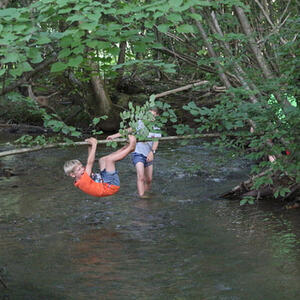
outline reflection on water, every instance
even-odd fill
[[[175,143],[162,143],[156,159],[153,193],[149,199],[140,200],[136,193],[135,171],[128,158],[118,164],[121,181],[121,191],[112,197],[98,199],[85,195],[73,187],[71,181],[63,175],[62,166],[64,161],[73,158],[85,159],[87,149],[55,149],[11,157],[1,161],[5,166],[14,169],[18,175],[10,178],[0,178],[0,228],[1,232],[0,249],[0,277],[8,288],[0,282],[0,299],[163,299],[296,299],[299,293],[299,211],[284,211],[264,203],[249,207],[240,207],[238,203],[217,199],[219,195],[247,177],[248,165],[240,159],[223,164],[216,160],[223,155],[195,143],[185,146]],[[98,150],[106,153],[111,150],[103,147]]]

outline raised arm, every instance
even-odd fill
[[[93,165],[95,160],[96,151],[97,147],[97,139],[96,139],[92,137],[85,140],[85,141],[89,143],[88,152],[88,156],[85,170],[88,175],[90,176],[92,172]]]
[[[107,138],[105,139],[109,140],[113,140],[113,139],[121,137],[121,135],[118,131],[118,133],[116,133],[112,135],[107,136]],[[127,129],[128,133],[131,133],[132,132],[132,128],[127,128],[126,131]]]

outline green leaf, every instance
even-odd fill
[[[145,28],[152,28],[154,26],[155,22],[154,20],[146,20],[144,24]]]
[[[151,46],[152,48],[157,49],[162,49],[165,47],[160,43],[153,43]]]
[[[164,16],[164,13],[162,12],[156,12],[153,16],[154,19],[156,19],[162,16]]]
[[[9,19],[14,19],[12,18],[18,19],[20,15],[20,13],[18,9],[14,8],[9,8],[5,9],[1,9],[0,12],[0,18],[3,17],[9,17]]]
[[[10,69],[9,74],[10,74],[14,77],[16,77],[21,76],[23,72],[22,68],[18,67],[14,69]]]
[[[96,117],[98,118],[94,118],[92,121],[92,124],[95,126],[96,125],[100,122],[101,118],[100,117]]]
[[[21,24],[17,24],[19,25],[14,25],[13,27],[13,31],[17,33],[17,34],[24,33],[25,29],[29,28],[28,27],[28,26]]]
[[[63,49],[59,52],[58,57],[60,59],[67,57],[71,54],[71,50],[69,48],[65,48]]]
[[[67,8],[60,9],[58,10],[58,14],[68,14],[74,9],[71,7]]]
[[[49,37],[45,35],[41,35],[40,38],[39,36],[36,42],[37,45],[42,45],[47,44],[51,42],[51,38],[50,40]]]
[[[111,54],[115,56],[117,56],[119,53],[120,49],[117,47],[112,47],[107,50],[110,54]]]
[[[70,67],[75,67],[79,66],[82,61],[83,61],[83,57],[82,56],[78,56],[74,58],[70,58],[68,64]]]
[[[85,16],[77,14],[76,14],[74,15],[73,15],[67,18],[66,21],[68,22],[72,22],[70,23],[75,22],[80,21],[80,22],[85,20]]]
[[[66,64],[61,62],[58,62],[54,63],[51,67],[51,72],[60,72],[66,69],[69,66]]]
[[[134,45],[134,49],[136,52],[140,52],[142,53],[146,51],[147,47],[145,43],[137,43]]]
[[[169,28],[169,25],[167,24],[161,24],[157,26],[158,30],[163,33],[167,33]]]
[[[181,5],[183,2],[183,0],[169,0],[169,5],[172,7],[177,7],[181,6]]]
[[[190,13],[189,16],[193,19],[197,21],[202,21],[202,16],[200,14]]]
[[[115,23],[111,23],[107,24],[107,30],[110,31],[121,31],[122,29],[122,25]]]
[[[242,206],[248,203],[248,200],[246,199],[242,199],[240,202],[241,207]]]
[[[176,29],[178,33],[193,33],[194,31],[194,27],[191,25],[187,24],[183,24],[183,25],[176,26],[178,27]]]
[[[14,63],[19,61],[19,56],[17,52],[8,52],[5,57],[0,61],[5,64],[6,63]]]
[[[62,48],[66,48],[70,46],[73,46],[73,41],[74,43],[73,37],[69,35],[70,36],[66,36],[64,37],[60,40],[60,44]]]
[[[214,5],[209,1],[196,1],[199,3],[196,3],[200,6],[209,6],[207,7],[212,6]]]
[[[78,47],[74,48],[72,52],[75,54],[83,53],[85,50],[85,49],[84,45],[79,45]]]
[[[21,68],[23,72],[27,72],[33,70],[33,69],[28,62],[24,62],[20,64],[20,68]]]
[[[91,31],[94,31],[97,27],[99,25],[98,22],[93,22],[91,23],[80,23],[79,26],[80,29]]]
[[[171,14],[166,16],[167,20],[171,21],[175,23],[182,22],[183,20],[180,14]]]
[[[101,49],[109,49],[111,47],[111,43],[102,41],[94,40],[88,40],[86,43],[88,47],[100,50]]]

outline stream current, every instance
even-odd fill
[[[77,158],[84,162],[87,154],[86,147],[63,149],[52,149],[1,158],[2,167],[12,169],[16,176],[0,177],[0,300],[37,300],[126,299],[229,300],[266,300],[299,299],[300,291],[299,250],[300,223],[298,210],[285,210],[279,205],[263,202],[250,206],[240,206],[238,201],[221,200],[218,196],[247,178],[250,167],[248,163],[239,159],[223,162],[223,155],[214,149],[205,147],[201,142],[194,141],[184,146],[177,142],[161,142],[155,160],[153,188],[149,199],[138,199],[136,189],[136,172],[128,157],[117,164],[121,182],[121,189],[116,195],[99,199],[84,194],[73,186],[72,179],[64,176],[62,166],[66,160]],[[111,148],[99,145],[97,152],[98,157],[111,152]],[[5,136],[0,141],[0,151],[8,150]]]

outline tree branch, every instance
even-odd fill
[[[167,91],[155,95],[155,98],[158,98],[166,96],[170,94],[172,94],[189,89],[197,86],[204,85],[209,83],[209,81],[202,81],[198,82],[184,86],[182,87]]]
[[[84,142],[64,143],[56,143],[45,145],[40,146],[36,146],[29,148],[23,148],[11,150],[0,152],[0,157],[2,157],[19,154],[38,151],[41,150],[53,148],[63,147],[88,145],[88,143],[83,141]],[[165,137],[157,138],[154,140],[164,141],[176,140],[185,139],[208,138],[214,137],[218,137],[221,135],[217,133],[211,133],[209,134],[198,134],[194,135],[176,136],[169,136]],[[108,140],[98,140],[98,144],[105,144],[113,142],[125,142],[128,140],[124,138],[118,138],[120,139]],[[154,139],[145,139],[147,140],[141,140],[143,141],[152,140]]]

